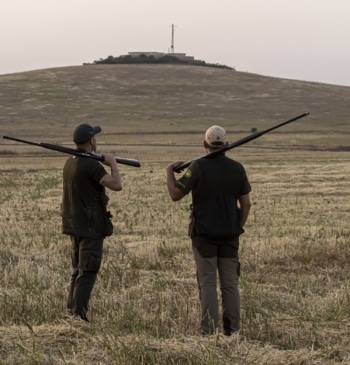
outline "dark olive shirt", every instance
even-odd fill
[[[91,238],[100,238],[104,236],[100,228],[100,219],[106,215],[106,210],[108,199],[105,193],[105,188],[99,183],[103,176],[108,174],[100,162],[88,158],[72,156],[67,159],[63,171],[63,188],[62,211],[62,232],[65,234]]]
[[[185,194],[192,192],[192,200],[194,220],[194,235],[197,236],[211,239],[222,240],[233,238],[239,236],[243,231],[240,225],[240,215],[237,203],[238,197],[249,193],[251,189],[244,167],[240,163],[229,158],[222,153],[211,158],[203,158],[193,161],[183,176],[176,182],[176,186]]]

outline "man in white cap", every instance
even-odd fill
[[[222,314],[224,335],[229,336],[236,332],[240,329],[240,295],[238,286],[239,282],[240,266],[238,253],[239,247],[239,236],[244,232],[243,227],[247,220],[251,204],[249,195],[251,188],[244,168],[240,163],[229,158],[223,152],[209,158],[201,158],[192,162],[182,177],[176,181],[174,170],[182,161],[175,162],[167,166],[167,186],[170,197],[174,202],[179,200],[192,191],[191,218],[189,229],[196,266],[201,308],[201,329],[202,335],[208,335],[215,334],[218,329],[219,315],[217,289],[217,272],[219,275],[222,298]],[[214,125],[205,132],[204,147],[207,154],[227,144],[225,131],[222,127]]]
[[[109,154],[104,154],[104,164],[110,167],[111,171],[109,175],[99,161],[89,158],[72,156],[67,159],[63,171],[62,227],[62,232],[70,236],[72,244],[71,256],[72,260],[72,272],[67,304],[69,314],[79,317],[88,322],[87,314],[90,297],[101,265],[103,244],[105,237],[113,234],[113,225],[110,219],[111,215],[107,210],[108,197],[105,193],[106,187],[114,191],[122,191],[122,181],[115,158]],[[101,128],[97,126],[93,127],[88,124],[84,123],[77,126],[74,131],[73,138],[77,149],[85,152],[94,153],[96,149],[96,140],[95,135],[101,132]]]

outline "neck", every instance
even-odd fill
[[[87,144],[83,145],[78,145],[76,146],[77,150],[78,150],[90,153],[94,152],[92,146],[93,145]]]

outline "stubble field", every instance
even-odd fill
[[[108,364],[329,364],[339,361],[348,364],[350,295],[348,282],[350,257],[348,217],[350,210],[348,175],[350,171],[348,156],[314,153],[300,155],[284,154],[281,160],[271,152],[269,159],[257,158],[245,151],[237,154],[245,165],[252,185],[252,211],[241,241],[241,260],[242,328],[239,338],[227,339],[220,335],[205,339],[200,337],[198,296],[193,262],[187,231],[189,198],[179,203],[172,203],[167,195],[165,180],[166,159],[158,163],[144,163],[140,169],[121,166],[125,190],[119,193],[110,193],[110,207],[114,216],[115,234],[106,240],[103,265],[91,301],[90,316],[93,324],[87,325],[65,318],[65,303],[70,270],[69,239],[60,233],[61,165],[64,159],[27,159],[22,162],[7,158],[1,170],[1,297],[1,363],[6,364],[32,363],[37,364],[81,364],[85,363]]]
[[[65,305],[70,273],[70,245],[68,237],[61,235],[60,206],[62,191],[62,167],[67,157],[29,147],[5,143],[1,146],[0,191],[0,364],[141,364],[189,364],[193,365],[262,364],[277,365],[350,364],[350,290],[348,281],[350,252],[349,241],[350,188],[348,183],[350,152],[346,151],[348,121],[341,117],[332,119],[337,127],[328,126],[326,118],[317,128],[311,113],[310,119],[263,137],[253,143],[230,151],[227,155],[244,163],[252,186],[252,208],[241,243],[240,256],[242,271],[240,284],[242,300],[242,328],[238,337],[227,338],[220,334],[205,338],[200,337],[199,322],[199,304],[193,259],[187,232],[190,197],[174,204],[168,196],[165,181],[165,168],[169,162],[191,159],[202,155],[202,132],[211,124],[195,122],[183,133],[160,121],[147,128],[141,123],[134,127],[130,121],[130,133],[115,132],[118,143],[113,142],[113,125],[107,125],[107,133],[100,136],[100,151],[111,150],[123,157],[138,158],[142,164],[141,169],[120,165],[124,186],[122,193],[109,192],[115,234],[105,241],[103,264],[92,297],[88,324],[66,317]],[[15,106],[9,102],[0,111],[3,133],[33,140],[62,143],[69,140],[69,128],[53,123],[46,131],[32,122],[33,128],[24,128],[25,111],[21,111],[22,119],[8,123],[8,111]],[[230,141],[250,133],[250,127],[268,127],[283,120],[256,113],[257,124],[229,125],[228,116],[222,116],[222,125],[231,130]],[[303,112],[301,104],[312,104],[304,96],[299,101],[297,114]],[[284,113],[282,119],[288,119],[296,114]],[[324,99],[311,96],[322,104]],[[348,99],[349,92],[345,87],[344,92]],[[301,82],[297,88],[304,90]]]

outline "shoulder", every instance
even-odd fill
[[[85,159],[90,161],[87,162],[89,163],[86,163],[88,169],[90,173],[95,175],[96,174],[102,175],[107,174],[107,173],[104,167],[99,161],[91,159]]]
[[[187,174],[187,177],[190,177],[194,175],[199,174],[203,166],[202,167],[201,160],[203,159],[197,159],[199,160],[194,160],[189,166],[185,173],[186,176]]]
[[[245,169],[244,168],[243,164],[236,160],[230,158],[226,156],[225,157],[226,161],[234,167],[241,169]]]
[[[63,166],[64,171],[73,170],[76,165],[76,160],[78,160],[74,157],[76,156],[71,156],[67,158],[65,162],[64,167]]]

